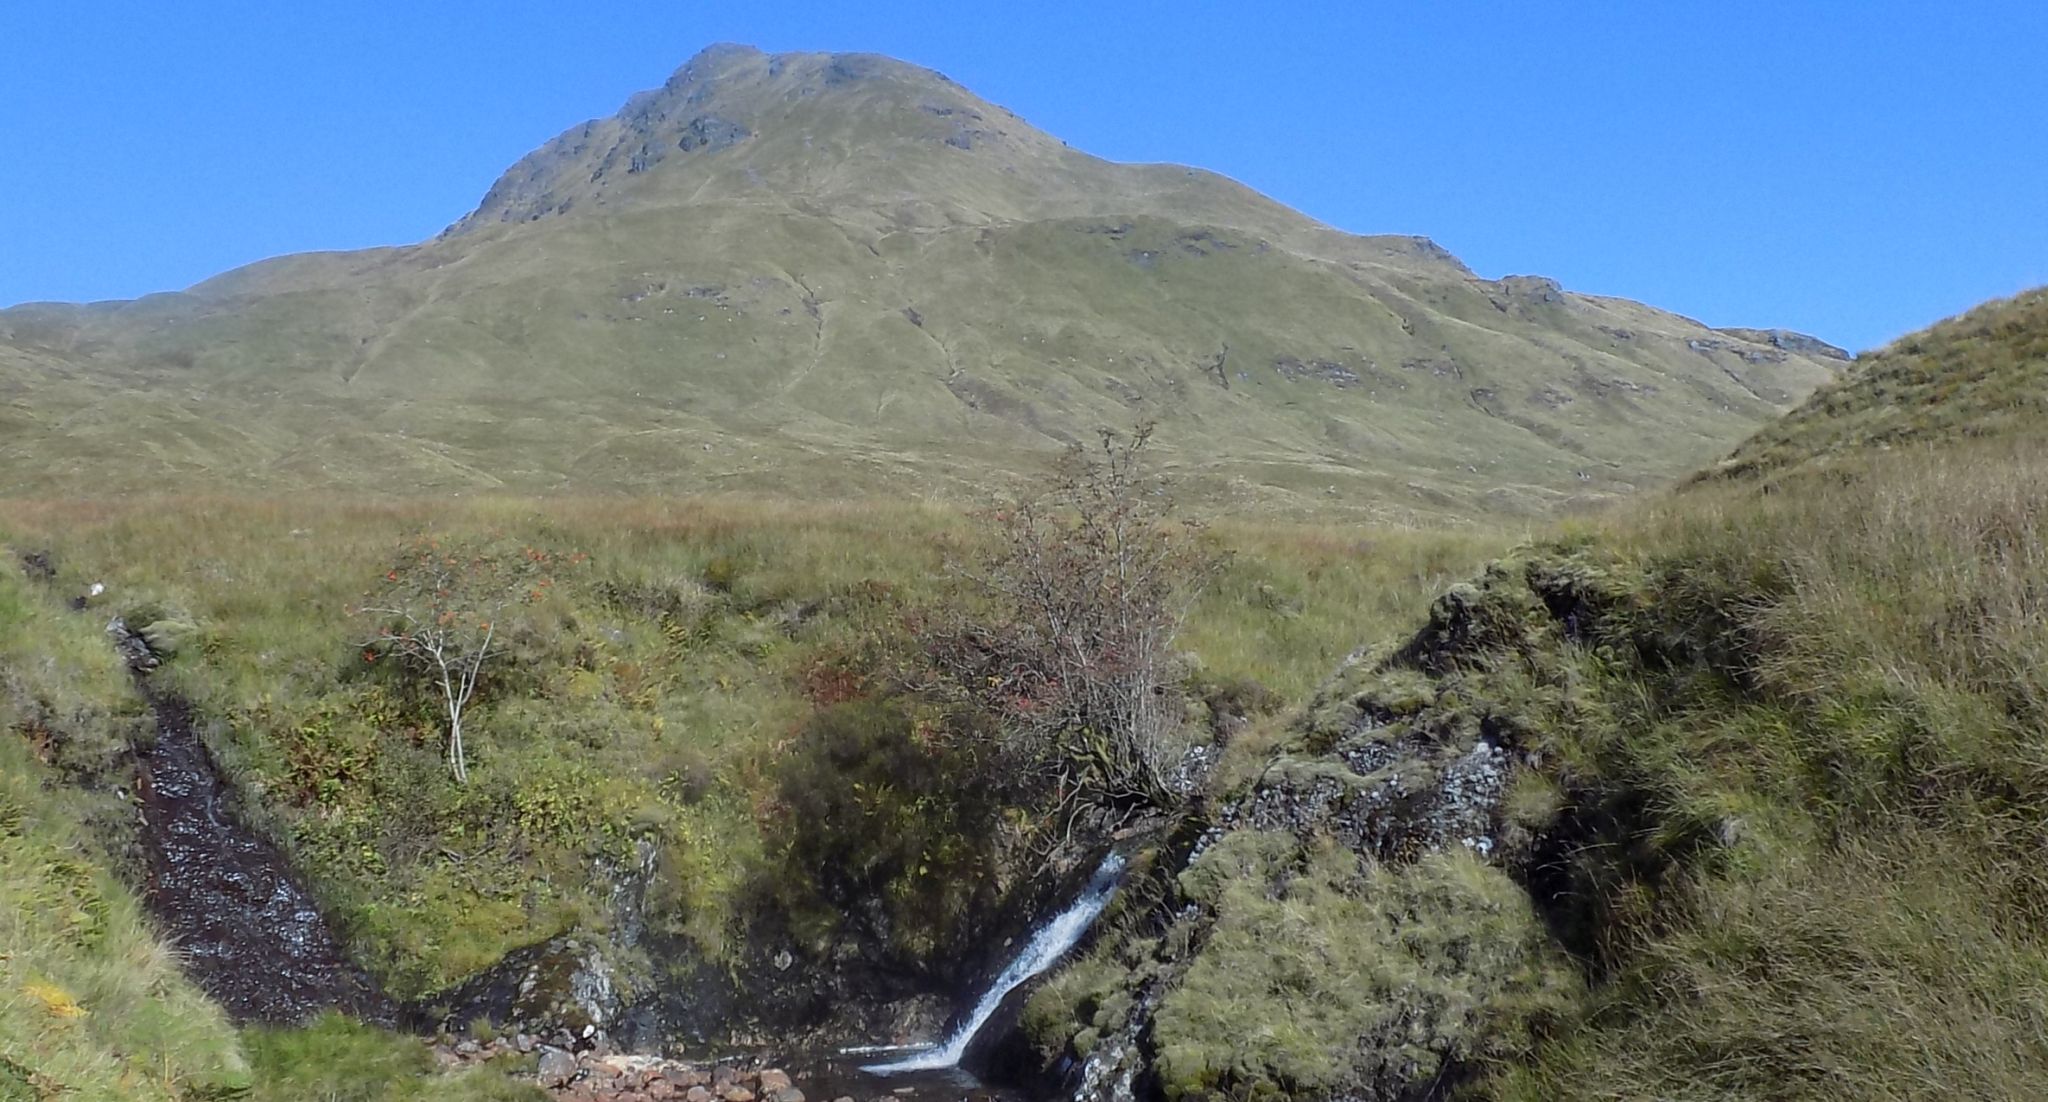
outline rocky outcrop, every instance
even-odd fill
[[[1627,641],[1629,596],[1599,565],[1557,552],[1494,568],[1438,599],[1424,627],[1400,647],[1354,656],[1305,709],[1288,739],[1257,779],[1184,828],[1194,840],[1178,852],[1166,845],[1137,875],[1094,952],[1055,975],[1033,998],[1023,1018],[1046,1069],[1082,1099],[1273,1097],[1390,1100],[1438,1097],[1475,1073],[1527,1052],[1542,1024],[1568,1012],[1583,987],[1558,899],[1571,894],[1550,875],[1578,824],[1556,814],[1537,730],[1574,705],[1565,659],[1579,650]]]
[[[1785,329],[1764,329],[1735,327],[1722,329],[1718,331],[1748,342],[1768,344],[1786,352],[1811,358],[1840,361],[1846,364],[1855,358],[1848,351],[1812,336]]]

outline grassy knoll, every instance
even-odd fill
[[[784,506],[734,501],[505,501],[318,504],[185,499],[112,505],[12,503],[0,509],[0,538],[18,551],[51,548],[60,570],[43,607],[98,580],[109,588],[91,614],[178,625],[182,643],[160,677],[194,701],[248,810],[293,853],[361,956],[401,996],[433,990],[557,930],[606,927],[608,872],[633,859],[635,839],[656,843],[655,913],[715,959],[731,955],[756,875],[775,872],[789,851],[790,769],[821,714],[861,688],[878,655],[902,646],[906,619],[936,601],[962,599],[944,565],[980,537],[974,522],[955,510],[909,506]],[[1205,537],[1235,554],[1194,615],[1188,638],[1206,691],[1275,702],[1301,693],[1374,627],[1412,618],[1446,580],[1469,571],[1498,540],[1480,533],[1221,526]],[[528,607],[507,659],[488,675],[470,721],[472,780],[460,787],[447,778],[435,701],[361,653],[370,627],[345,611],[384,571],[397,544],[422,530],[453,540],[476,535],[584,558],[559,570],[545,600]]]
[[[2048,288],[2038,288],[2007,299],[1990,302],[1862,357],[1854,374],[1823,388],[1786,416],[1766,426],[1708,476],[1753,477],[1821,469],[1838,459],[1853,461],[1866,449],[1939,444],[1946,441],[2042,432],[2048,421]]]

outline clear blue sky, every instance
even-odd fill
[[[2048,282],[2048,3],[2010,2],[1453,2],[1287,4],[663,3],[490,1],[319,4],[15,0],[0,12],[0,302],[121,297],[174,288],[275,253],[419,241],[469,210],[500,171],[559,130],[612,111],[711,42],[883,52],[936,68],[1080,148],[1119,160],[1174,160],[1220,170],[1345,230],[1428,234],[1485,275],[1544,273],[1577,290],[1633,297],[1717,324],[1786,325],[1861,349],[1991,297]]]

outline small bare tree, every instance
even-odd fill
[[[1007,761],[1047,781],[1059,805],[1081,797],[1165,807],[1181,799],[1169,776],[1185,757],[1183,670],[1174,647],[1187,613],[1219,558],[1201,547],[1193,522],[1175,522],[1166,483],[1145,468],[1150,425],[1127,435],[1103,430],[1097,448],[1070,447],[1046,483],[1008,508],[992,512],[990,550],[960,572],[993,601],[994,616],[965,615],[926,632],[925,649],[941,684],[996,722]]]
[[[516,550],[475,544],[446,545],[438,538],[422,536],[405,543],[379,587],[366,595],[355,615],[376,621],[375,633],[361,645],[366,662],[389,658],[428,680],[439,694],[446,715],[450,769],[458,784],[468,781],[463,721],[486,665],[505,653],[506,617],[517,606],[538,601],[553,583],[547,572],[553,556],[530,547]]]

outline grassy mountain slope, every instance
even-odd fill
[[[1940,442],[1954,437],[1997,437],[2048,430],[2048,287],[1986,304],[1861,358],[1853,375],[1822,389],[1786,416],[1764,427],[1710,474],[1725,477],[1753,477],[1822,466],[1869,449]]]
[[[1395,514],[1534,510],[1668,480],[1695,466],[1835,374],[1841,353],[1795,334],[1716,330],[1630,302],[1568,294],[1544,279],[1480,280],[1425,239],[1339,234],[1216,175],[1172,166],[1117,165],[1079,153],[929,71],[866,55],[775,55],[718,47],[612,117],[573,129],[512,168],[475,211],[436,240],[413,247],[281,258],[137,302],[0,310],[0,491],[18,495],[204,488],[700,492],[964,496],[1035,469],[1043,454],[1102,425],[1158,420],[1173,461],[1207,503],[1243,511]]]

